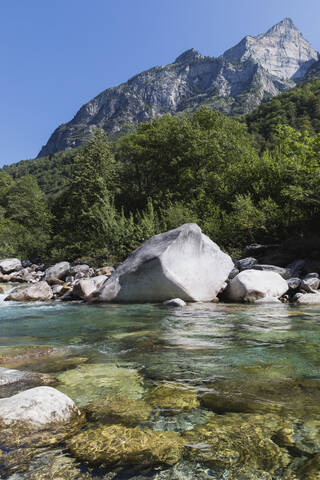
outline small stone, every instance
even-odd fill
[[[259,262],[258,261],[256,258],[250,257],[246,257],[248,258],[241,259],[237,262],[237,266],[239,270],[240,271],[248,269],[250,269]]]
[[[295,277],[288,279],[288,285],[290,290],[295,290],[299,288],[301,284],[301,279],[297,277]]]
[[[175,298],[164,302],[164,306],[165,305],[172,307],[181,307],[186,306],[186,302],[179,298]]]

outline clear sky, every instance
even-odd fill
[[[228,48],[239,42],[246,34],[255,35],[261,33],[285,17],[291,17],[306,39],[310,41],[316,50],[320,50],[320,33],[319,28],[320,0],[79,0],[0,0],[0,59],[1,63],[0,88],[0,166],[36,156],[53,131],[59,124],[69,121],[81,106],[106,88],[118,85],[137,73],[154,66],[170,63],[182,52],[192,47],[209,56],[218,56]]]

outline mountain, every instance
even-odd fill
[[[247,36],[238,44],[217,58],[205,56],[193,49],[186,51],[172,63],[166,66],[158,66],[137,75],[119,86],[105,90],[82,107],[71,121],[58,127],[37,156],[42,157],[63,150],[80,146],[93,135],[96,128],[100,128],[113,135],[121,134],[128,129],[128,125],[135,125],[140,122],[149,121],[166,113],[175,114],[193,110],[203,104],[229,115],[248,113],[264,102],[269,100],[276,95],[293,87],[307,75],[309,70],[319,58],[318,54],[302,35],[290,19],[286,18],[265,33],[255,37]]]

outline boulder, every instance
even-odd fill
[[[292,273],[290,269],[280,267],[273,265],[257,264],[253,266],[252,265],[252,269],[261,271],[270,272],[274,272],[278,274],[284,278],[285,279],[289,279],[292,275]]]
[[[98,276],[79,280],[74,286],[72,292],[73,297],[80,299],[85,299],[89,297],[91,293],[95,291],[107,280],[107,276],[103,275]]]
[[[299,305],[307,305],[311,304],[320,305],[320,294],[318,293],[303,293],[305,294],[299,293],[294,297],[294,301]]]
[[[300,288],[303,292],[312,293],[319,288],[320,284],[320,282],[319,278],[315,277],[306,277],[302,280]]]
[[[0,393],[1,391],[1,387],[11,385],[28,386],[30,389],[30,386],[36,386],[49,384],[55,382],[54,378],[44,374],[22,371],[9,368],[0,367]]]
[[[257,259],[252,257],[246,257],[248,258],[241,259],[237,262],[237,266],[239,270],[240,271],[248,269],[250,269],[255,265],[258,263]]]
[[[50,284],[59,283],[59,280],[63,280],[70,272],[70,266],[69,262],[60,262],[48,268],[45,273],[45,280]]]
[[[16,447],[30,445],[34,446],[39,445],[48,445],[60,442],[73,433],[81,424],[83,419],[79,410],[72,400],[64,394],[57,390],[51,387],[37,387],[25,391],[8,398],[0,399],[0,440],[1,444],[7,447]]]
[[[17,271],[22,269],[22,265],[20,260],[16,258],[9,258],[11,259],[6,259],[0,260],[0,270],[3,274],[7,274],[13,272],[13,271]]]
[[[200,301],[212,301],[224,286],[226,280],[234,265],[230,257],[221,251],[219,247],[206,236],[196,224],[184,224],[176,229],[154,236],[133,252],[117,269],[105,283],[89,298],[94,301],[107,302],[162,302],[174,298],[179,298],[187,302]]]
[[[301,283],[301,279],[297,277],[293,277],[293,278],[288,279],[287,283],[290,290],[295,290],[299,288],[300,288]]]
[[[225,292],[226,300],[238,302],[242,301],[247,302],[252,302],[267,297],[279,298],[288,291],[288,284],[278,273],[271,271],[246,270],[239,273],[235,278],[231,280]]]
[[[179,298],[175,298],[164,302],[164,306],[165,305],[172,307],[181,307],[186,306],[186,302]]]
[[[48,301],[53,297],[53,293],[51,288],[46,281],[41,281],[34,284],[30,284],[18,287],[13,290],[5,299],[7,301]]]
[[[176,432],[169,432],[153,431],[149,429],[143,430],[136,428],[129,428],[119,425],[113,425],[100,427],[96,429],[89,429],[76,435],[67,442],[67,446],[74,457],[91,464],[108,466],[114,464],[127,466],[134,465],[145,466],[160,465],[174,465],[183,457],[184,443],[181,437]]]
[[[85,264],[78,264],[80,265],[75,265],[70,268],[70,275],[74,276],[78,274],[79,273],[83,274],[86,276],[90,276],[91,272],[93,272],[93,268],[92,270],[89,265]]]

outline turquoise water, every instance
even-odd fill
[[[156,305],[89,305],[72,303],[20,304],[5,302],[0,305],[0,353],[9,352],[11,347],[46,345],[61,349],[62,354],[68,358],[79,357],[85,359],[84,363],[68,368],[59,363],[55,369],[40,357],[35,364],[26,362],[22,369],[50,373],[58,379],[57,388],[69,394],[80,407],[109,395],[121,394],[133,399],[142,398],[149,389],[163,382],[174,382],[191,388],[201,395],[220,385],[232,395],[233,384],[237,394],[241,386],[280,381],[312,381],[312,388],[306,392],[306,402],[318,403],[318,378],[320,381],[320,308],[300,308],[283,305],[259,305],[194,304],[183,308],[172,309]],[[87,470],[88,478],[142,479],[146,478],[181,479],[197,478],[201,479],[236,478],[201,465],[185,461],[181,467],[147,472],[121,469],[111,473]],[[149,428],[182,432],[204,424],[208,412],[215,409],[203,404],[198,408],[187,413],[167,416],[164,412],[148,421]],[[64,450],[47,451],[40,460],[32,461],[30,468],[37,470],[39,464],[44,465],[55,455],[67,455]],[[15,474],[12,479],[30,479],[28,472]],[[259,401],[264,401],[263,389],[259,388]],[[270,478],[249,476],[244,478]],[[277,402],[282,400],[278,395]]]

